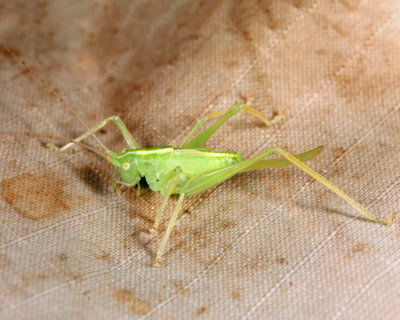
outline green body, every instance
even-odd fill
[[[190,179],[208,172],[226,167],[243,161],[241,155],[237,152],[220,152],[212,151],[207,148],[177,148],[169,146],[162,147],[143,149],[126,149],[120,154],[112,153],[112,163],[118,167],[123,181],[126,185],[133,186],[139,181],[141,177],[145,178],[151,190],[155,191],[159,191],[164,195],[169,183],[164,181],[171,174],[175,174],[177,167],[180,171],[179,181],[171,194],[178,194],[185,183]]]
[[[171,194],[180,194],[183,192],[187,195],[193,195],[222,182],[228,179],[239,172],[244,172],[268,168],[279,167],[293,164],[289,160],[280,158],[276,159],[262,160],[264,157],[274,154],[270,152],[262,153],[243,162],[240,152],[224,152],[212,151],[208,148],[179,148],[168,146],[164,147],[150,148],[127,149],[119,154],[108,150],[109,160],[113,165],[119,169],[122,181],[116,181],[116,183],[132,187],[136,185],[143,176],[145,178],[151,190],[156,191],[160,191],[162,195]],[[317,155],[323,149],[320,147],[295,156],[301,161],[306,161]],[[168,190],[169,186],[173,186],[172,189]],[[177,180],[173,182],[175,176]]]

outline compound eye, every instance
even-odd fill
[[[130,167],[130,163],[128,162],[124,162],[122,165],[123,170],[128,170]]]

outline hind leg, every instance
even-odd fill
[[[338,195],[370,220],[378,223],[387,225],[393,223],[393,217],[389,219],[383,219],[378,217],[368,210],[361,205],[361,204],[354,200],[343,191],[327,179],[297,159],[292,155],[286,151],[280,148],[273,148],[274,153],[280,154],[292,163],[305,172],[311,176],[316,180]]]
[[[263,158],[278,154],[284,157],[292,164],[293,164],[311,176],[316,180],[338,195],[370,220],[383,224],[391,224],[394,218],[384,219],[378,217],[354,200],[342,190],[327,179],[315,171],[291,154],[280,148],[276,147],[272,147],[266,149],[258,154],[240,163],[220,169],[209,172],[199,176],[195,177],[189,181],[188,186],[184,189],[187,195],[198,193],[229,178],[238,173],[249,171],[261,168],[264,166],[260,162]]]

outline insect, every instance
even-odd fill
[[[363,207],[331,182],[307,166],[303,162],[314,157],[321,151],[322,147],[317,148],[296,156],[278,147],[270,147],[246,160],[242,159],[240,152],[218,152],[203,147],[216,130],[231,117],[241,111],[253,114],[269,126],[280,120],[281,114],[270,121],[257,110],[243,103],[236,102],[226,111],[209,114],[200,119],[178,147],[167,146],[154,148],[141,148],[118,116],[111,116],[101,121],[82,135],[71,142],[60,148],[48,143],[49,148],[58,152],[63,152],[101,129],[109,122],[114,122],[124,138],[129,148],[117,153],[105,148],[107,160],[118,169],[122,180],[113,181],[114,189],[119,184],[131,187],[137,186],[141,178],[145,178],[151,190],[160,192],[164,197],[162,204],[156,215],[155,220],[149,232],[156,232],[170,195],[179,194],[178,202],[157,251],[153,266],[161,266],[163,254],[169,237],[179,215],[184,198],[198,193],[222,182],[239,173],[268,168],[293,164],[307,173],[341,197],[371,220],[383,224],[389,224],[393,221],[379,218]],[[216,122],[203,132],[198,133],[208,120],[217,118]],[[263,160],[275,154],[280,155],[284,158],[277,159]]]
[[[311,159],[321,152],[322,146],[295,156],[278,147],[270,147],[247,159],[243,159],[240,152],[225,152],[213,151],[209,148],[205,148],[204,145],[220,126],[233,116],[241,111],[254,115],[268,126],[272,125],[281,120],[284,115],[280,114],[269,121],[261,112],[244,103],[236,102],[227,110],[219,112],[211,113],[201,118],[179,145],[178,147],[167,146],[152,148],[141,148],[123,122],[118,116],[110,116],[90,128],[79,119],[87,129],[85,133],[62,147],[58,147],[51,143],[47,145],[50,149],[60,153],[69,149],[75,144],[82,145],[81,141],[90,136],[94,136],[105,151],[105,155],[97,151],[94,151],[108,160],[119,172],[121,180],[114,180],[112,186],[114,190],[118,190],[118,184],[130,187],[138,186],[140,179],[144,177],[152,191],[158,191],[165,197],[155,217],[154,225],[148,231],[157,232],[164,211],[171,195],[175,194],[179,195],[178,201],[158,248],[153,266],[162,266],[162,259],[169,237],[179,215],[185,197],[197,194],[228,179],[237,174],[250,171],[289,165],[295,165],[334,192],[372,221],[383,224],[389,224],[393,223],[393,217],[387,220],[379,218],[365,208],[328,180],[306,165],[303,162]],[[120,153],[112,151],[104,146],[94,134],[110,122],[114,122],[129,147]],[[44,83],[54,95],[58,97],[71,112],[75,113],[64,101],[61,96],[28,67],[32,73]],[[216,119],[215,123],[200,133],[206,122],[211,119]],[[283,158],[264,160],[265,158],[273,156],[275,153]]]

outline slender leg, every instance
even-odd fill
[[[72,141],[79,142],[93,134],[101,129],[111,121],[113,121],[117,127],[120,131],[128,145],[130,149],[135,149],[139,148],[139,146],[131,134],[126,127],[122,120],[117,116],[110,116],[103,120],[98,123],[88,131]],[[75,144],[71,142],[60,148],[56,147],[54,144],[50,143],[47,146],[51,149],[58,152],[64,152]]]
[[[111,191],[117,191],[115,192],[119,193],[121,192],[118,186],[118,184],[126,186],[132,188],[130,187],[134,187],[137,183],[132,183],[134,184],[123,182],[125,181],[115,180],[112,183],[111,187]]]
[[[165,193],[163,202],[155,218],[154,224],[153,225],[149,230],[150,233],[154,233],[157,231],[162,215],[170,196],[177,185],[181,171],[181,170],[177,168],[174,172],[173,171],[174,175],[167,189]]]
[[[246,172],[263,169],[269,168],[273,168],[291,165],[293,165],[293,163],[286,159],[282,158],[277,158],[279,159],[260,160],[253,165],[250,166],[244,169],[242,172]],[[294,156],[298,159],[303,162],[307,161],[313,158],[319,154],[322,151],[323,147],[321,146],[316,148],[300,154]]]
[[[179,197],[177,205],[173,214],[170,220],[166,231],[162,239],[158,249],[157,252],[156,257],[153,263],[154,266],[161,266],[162,262],[162,258],[168,239],[173,228],[176,222],[178,216],[181,209],[185,194],[185,193],[181,192]]]
[[[112,178],[111,191],[114,192],[121,193],[121,191],[119,187],[118,188],[118,184],[124,185],[128,187],[133,187],[137,184],[135,183],[131,184],[123,181],[117,180],[115,179],[116,173],[116,167],[113,168]]]
[[[199,119],[195,126],[193,128],[180,144],[179,147],[187,147],[188,144],[192,138],[206,123],[210,119],[207,114],[206,116],[203,117]]]
[[[277,148],[273,148],[274,152],[281,155],[308,174],[331,190],[342,198],[352,206],[364,215],[369,219],[375,222],[382,224],[388,225],[393,223],[393,216],[389,219],[383,219],[378,217],[365,208],[359,203],[354,200],[343,191],[328,180],[306,165],[297,159],[292,155],[286,151],[280,148],[275,147]]]
[[[210,171],[195,177],[188,181],[185,191],[186,195],[191,195],[202,191],[212,186],[220,183],[238,173],[258,169],[259,162],[264,158],[275,154],[279,154],[308,174],[334,192],[369,219],[375,222],[383,224],[389,224],[393,223],[393,217],[389,219],[383,219],[378,217],[362,206],[343,191],[328,180],[306,165],[301,161],[283,149],[276,147],[271,147],[244,161],[224,168]],[[263,168],[262,164],[259,168]]]
[[[243,103],[236,102],[226,111],[211,113],[200,119],[195,126],[190,132],[184,139],[180,145],[180,147],[191,148],[196,148],[200,147],[205,144],[215,131],[230,118],[234,115],[242,110],[254,115],[264,122],[268,127],[278,122],[284,118],[284,115],[280,113],[271,120],[267,119],[262,113],[251,107]],[[205,124],[209,119],[213,119],[215,118],[219,118],[212,126],[203,132],[196,136],[197,137],[192,138]]]

